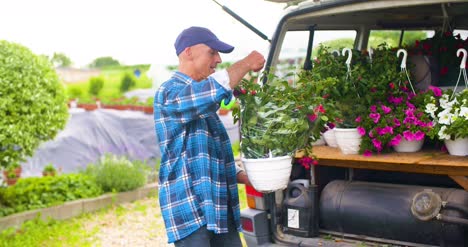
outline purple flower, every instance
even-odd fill
[[[399,144],[402,138],[403,137],[399,134],[397,135],[389,142],[389,146],[395,146]]]
[[[393,121],[395,126],[398,127],[402,124],[400,122],[399,119],[395,118],[394,118]]]
[[[355,120],[355,122],[360,123],[362,121],[362,117],[360,116],[358,116]]]
[[[391,108],[384,105],[382,105],[381,108],[385,114],[387,114],[391,112]]]
[[[382,145],[381,141],[377,139],[373,139],[372,142],[375,148],[380,152],[382,149]]]
[[[404,138],[408,141],[412,141],[415,140],[414,134],[411,131],[407,130],[403,132],[403,134]]]
[[[442,90],[440,88],[432,86],[429,86],[429,89],[433,91],[434,96],[439,97],[443,96],[442,95]]]
[[[414,134],[414,140],[419,141],[423,140],[425,136],[424,132],[423,132],[419,130]]]
[[[374,105],[370,106],[370,108],[371,112],[375,112],[374,113],[378,110],[377,109],[376,105]]]
[[[364,156],[368,156],[367,157],[372,155],[372,152],[369,150],[365,150],[363,154]]]
[[[363,136],[366,134],[366,130],[362,127],[361,126],[357,127],[357,130],[360,135]]]
[[[378,113],[372,113],[370,114],[369,115],[369,116],[372,120],[373,118],[373,122],[375,123],[378,123],[380,118],[380,114]]]

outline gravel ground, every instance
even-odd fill
[[[148,198],[131,203],[124,203],[109,210],[102,214],[98,214],[94,217],[90,217],[84,224],[89,231],[97,232],[94,236],[96,242],[96,246],[109,247],[138,247],[173,246],[172,244],[168,244],[163,221],[160,212],[158,200],[155,198]]]

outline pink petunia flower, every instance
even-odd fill
[[[382,105],[381,108],[385,114],[387,114],[391,112],[391,108],[384,105]]]
[[[377,139],[373,139],[372,142],[375,148],[380,152],[382,149],[382,143],[381,141]]]
[[[395,146],[399,144],[402,138],[403,137],[399,134],[397,135],[389,142],[389,146]]]
[[[442,95],[442,90],[440,88],[432,86],[429,86],[429,89],[433,91],[434,96],[439,97],[443,96]]]
[[[369,117],[372,119],[373,119],[374,124],[375,123],[378,123],[380,119],[380,114],[378,113],[372,113],[370,115],[369,113]]]
[[[309,121],[312,122],[314,122],[317,118],[318,117],[317,114],[308,114],[307,116]]]
[[[366,130],[362,127],[361,126],[357,127],[357,130],[360,135],[363,136],[366,134]]]

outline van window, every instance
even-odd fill
[[[277,75],[282,76],[281,71],[296,71],[302,69],[304,64],[304,58],[306,57],[309,38],[309,31],[291,31],[286,33],[278,58]],[[330,47],[331,50],[340,50],[346,47],[353,48],[357,33],[355,30],[339,30],[325,31],[319,30],[314,32],[314,36],[312,58],[316,57],[316,49],[319,45],[321,43],[326,46]]]
[[[401,30],[373,30],[370,32],[368,46],[372,48],[376,48],[379,44],[386,43],[390,47],[400,47],[400,40],[402,32]],[[401,44],[402,47],[409,46],[413,45],[416,40],[421,40],[432,37],[434,35],[434,31],[428,30],[405,30],[403,34],[403,38]]]

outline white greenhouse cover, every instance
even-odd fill
[[[50,163],[56,167],[61,168],[63,173],[68,173],[75,172],[85,168],[89,163],[94,163],[102,156],[109,153],[126,156],[132,160],[138,160],[147,161],[148,164],[154,164],[154,160],[160,158],[160,153],[155,134],[153,116],[136,111],[122,111],[107,109],[99,109],[95,111],[88,112],[76,108],[70,110],[70,117],[65,128],[52,140],[44,143],[38,148],[33,156],[28,158],[22,165],[23,169],[22,176],[26,177],[31,176],[40,176],[44,166]],[[239,130],[238,125],[233,125],[232,115],[220,116],[225,125],[232,142],[239,140]]]

